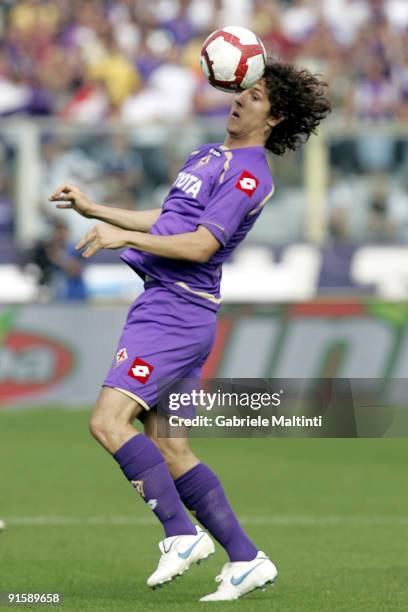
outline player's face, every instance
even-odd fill
[[[262,144],[265,141],[270,129],[273,125],[274,120],[270,115],[270,106],[266,86],[262,79],[254,87],[235,94],[230,114],[228,115],[227,126],[228,133],[235,138],[251,139],[258,138]]]

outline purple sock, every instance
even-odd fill
[[[137,434],[123,445],[113,456],[120,466],[125,475],[159,519],[163,526],[167,537],[177,535],[192,535],[197,533],[195,527],[188,517],[162,455],[155,445],[144,434]]]
[[[258,550],[245,533],[227,500],[222,487],[216,475],[205,465],[202,462],[174,481],[180,497],[187,508],[194,513],[197,518],[202,524],[226,550],[231,561],[250,561],[256,557]]]

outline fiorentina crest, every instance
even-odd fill
[[[132,480],[131,483],[136,490],[143,498],[145,497],[144,490],[144,481],[142,480]]]
[[[128,355],[127,350],[126,348],[121,348],[116,354],[115,368],[117,368],[120,364],[128,359]]]

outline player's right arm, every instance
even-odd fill
[[[93,202],[78,188],[69,184],[64,184],[56,189],[49,198],[50,201],[57,202],[57,208],[62,209],[73,209],[79,214],[84,217],[97,219],[123,229],[144,232],[149,232],[152,226],[160,215],[162,211],[162,208],[139,211],[133,211],[97,204]]]

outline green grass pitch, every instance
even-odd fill
[[[346,612],[408,610],[408,525],[406,473],[408,450],[407,440],[389,439],[202,439],[193,441],[194,450],[220,475],[230,499],[252,538],[276,563],[280,573],[275,585],[264,592],[257,591],[238,601],[222,604],[198,603],[199,597],[215,589],[214,578],[227,558],[219,546],[216,554],[202,565],[194,567],[178,581],[156,591],[149,590],[144,583],[160,557],[157,545],[162,533],[152,514],[127,483],[111,458],[100,449],[87,433],[87,411],[50,410],[0,411],[0,515],[8,524],[0,537],[0,592],[62,592],[65,602],[59,607],[44,607],[66,611],[131,612],[212,610]],[[17,606],[21,608],[39,610],[42,606]]]

